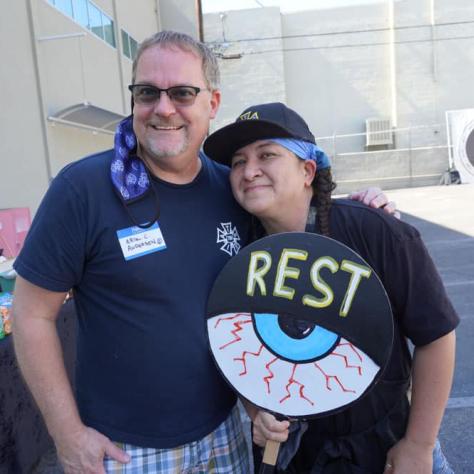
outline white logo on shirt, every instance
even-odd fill
[[[236,226],[232,226],[231,221],[226,223],[221,223],[221,228],[217,228],[217,243],[222,243],[222,246],[219,248],[231,256],[236,255],[239,251],[241,247],[239,243],[240,239]]]

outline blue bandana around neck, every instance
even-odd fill
[[[329,157],[325,153],[325,152],[316,145],[312,143],[301,140],[285,138],[270,138],[269,141],[276,143],[282,146],[292,152],[301,159],[306,160],[311,160],[315,161],[318,169],[322,169],[329,168],[331,165]]]
[[[133,128],[133,115],[130,115],[119,123],[116,129],[114,140],[114,157],[111,164],[110,171],[111,179],[114,187],[124,202],[129,203],[142,197],[148,192],[151,187],[151,182],[148,170],[143,162],[137,155],[137,140]],[[199,150],[199,157],[204,164],[205,154]]]
[[[146,194],[150,187],[150,180],[147,169],[142,161],[136,154],[137,142],[133,129],[133,116],[131,115],[119,123],[116,129],[114,140],[114,158],[110,167],[112,183],[124,202],[129,202],[139,198]]]

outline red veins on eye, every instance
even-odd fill
[[[332,389],[329,384],[330,380],[330,379],[334,379],[341,389],[345,392],[355,393],[355,391],[350,389],[346,389],[340,381],[338,377],[338,376],[326,374],[317,363],[314,363],[314,366],[322,373],[325,378],[326,382],[326,386],[327,390],[332,391]]]
[[[312,405],[314,405],[314,402],[313,402],[308,398],[304,395],[304,389],[305,385],[301,383],[294,378],[294,376],[296,369],[297,364],[293,364],[293,369],[290,377],[286,386],[286,389],[287,395],[280,400],[280,403],[282,403],[286,400],[291,397],[291,392],[290,394],[289,387],[293,384],[295,384],[299,386],[299,397],[307,401]]]
[[[352,350],[361,362],[363,361],[363,359],[359,352],[356,349],[353,345],[353,344],[349,342],[344,342],[346,343],[342,343],[338,344],[338,347],[347,346]]]
[[[232,344],[241,340],[241,337],[237,333],[243,330],[242,325],[252,323],[251,319],[247,319],[249,320],[237,321],[233,323],[234,328],[231,332],[232,335],[233,333],[234,339],[218,348],[221,350]],[[223,318],[226,319],[233,319],[231,318]],[[217,321],[216,326],[218,323]]]
[[[245,321],[251,321],[251,317],[250,313],[237,313],[232,316],[227,317],[223,318],[224,317],[218,318],[218,319],[215,324],[214,328],[218,328],[217,327],[220,323],[222,321],[232,320],[243,316],[248,316],[246,317],[250,318]]]
[[[270,369],[270,365],[279,359],[276,357],[273,359],[268,363],[265,366],[270,375],[263,378],[267,386],[267,392],[269,395],[271,391],[270,388],[270,378],[271,380],[274,376],[274,374]]]
[[[362,373],[362,367],[358,365],[350,365],[348,362],[348,357],[345,355],[334,352],[329,356],[336,356],[341,357],[344,361],[346,369],[347,368],[353,368],[357,369],[359,375],[363,374]]]
[[[235,361],[241,361],[243,364],[243,370],[239,375],[239,376],[246,375],[247,373],[246,359],[247,355],[260,356],[261,353],[264,347],[263,344],[262,344],[257,352],[244,351],[242,355],[242,357],[237,357],[232,359]]]

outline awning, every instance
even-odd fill
[[[52,115],[48,116],[48,121],[101,133],[113,134],[117,125],[125,116],[93,105],[87,102],[76,104],[60,110]]]

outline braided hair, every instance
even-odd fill
[[[327,166],[327,168],[316,170],[316,174],[312,183],[313,191],[313,201],[316,206],[316,217],[320,233],[325,236],[330,236],[330,231],[329,220],[332,201],[331,196],[332,191],[336,188],[336,184],[332,178],[331,168]]]

